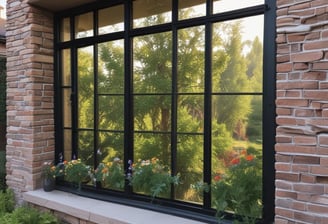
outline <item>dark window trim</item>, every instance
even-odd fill
[[[275,119],[275,68],[276,62],[275,58],[276,52],[275,45],[276,29],[275,25],[276,11],[275,7],[276,1],[268,0],[262,5],[251,7],[256,13],[251,13],[244,9],[221,13],[203,19],[199,18],[181,21],[177,21],[177,17],[171,22],[176,24],[173,28],[169,25],[165,24],[157,26],[131,30],[131,23],[125,22],[125,32],[121,32],[87,38],[83,38],[76,40],[73,39],[74,33],[72,35],[71,41],[60,43],[59,32],[60,34],[60,26],[56,21],[63,17],[68,17],[72,18],[77,14],[110,6],[123,3],[128,6],[128,1],[117,0],[118,1],[92,3],[72,10],[57,13],[54,18],[54,29],[55,33],[54,40],[54,62],[55,76],[54,80],[55,88],[55,126],[56,150],[55,157],[56,161],[60,161],[63,147],[62,142],[63,137],[61,119],[62,108],[61,103],[62,95],[60,89],[61,78],[60,73],[61,56],[59,50],[69,48],[76,51],[77,48],[116,39],[123,38],[125,41],[126,49],[130,49],[131,45],[131,37],[161,31],[172,31],[175,36],[178,29],[190,27],[199,24],[205,25],[210,23],[245,17],[251,14],[255,16],[261,14],[265,11],[264,18],[264,25],[266,32],[264,32],[264,41],[263,45],[264,49],[263,58],[264,58],[263,69],[264,74],[263,79],[263,85],[266,90],[262,95],[266,100],[263,104],[263,132],[263,170],[265,174],[263,177],[263,223],[272,223],[274,219],[274,185],[275,173],[274,169]],[[95,189],[90,189],[85,196],[102,200],[107,200],[139,207],[158,210],[167,213],[189,218],[193,218],[197,220],[216,223],[212,216],[214,213],[195,206],[190,207],[190,211],[180,210],[181,204],[187,207],[184,203],[177,202],[168,204],[177,210],[159,206],[158,209],[151,205],[141,203],[147,199],[136,194],[136,201],[128,199],[129,195],[119,195],[122,193],[117,193],[118,198],[111,193],[103,190],[97,193],[92,193]],[[133,130],[130,126],[131,122],[126,122],[125,129],[131,131],[125,133],[125,138],[129,139],[133,138]],[[131,51],[126,50],[125,55],[125,62],[131,62]],[[125,103],[125,108],[129,108],[132,104],[132,98],[127,96]],[[71,69],[72,75],[76,70],[76,61],[71,57],[72,62]],[[65,182],[58,186],[58,188],[70,192],[70,188],[65,187]],[[125,16],[131,15],[132,11],[130,7],[125,7]],[[126,72],[127,82],[132,82],[130,72]],[[126,63],[125,67],[127,71],[131,71],[131,64]],[[206,80],[205,85],[211,86],[210,81]],[[176,73],[176,68],[172,68],[172,73]],[[126,191],[131,193],[131,189],[127,188]],[[71,30],[75,24],[71,22]],[[130,120],[133,120],[133,116],[128,116]],[[71,52],[72,57],[77,52]],[[74,92],[71,97],[74,101]],[[204,215],[199,214],[200,210]],[[172,60],[176,60],[175,55]],[[205,171],[209,167],[204,167]],[[175,103],[174,98],[171,102]],[[106,193],[106,196],[100,193]]]

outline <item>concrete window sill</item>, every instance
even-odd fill
[[[83,197],[73,194],[56,190],[51,192],[46,192],[41,189],[24,193],[23,197],[25,201],[36,205],[67,214],[88,221],[96,223],[107,223],[124,224],[128,223],[135,224],[165,224],[169,223],[180,224],[201,224],[201,222],[152,211],[118,204]]]

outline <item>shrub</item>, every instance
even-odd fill
[[[41,212],[34,208],[26,206],[18,207],[15,210],[15,202],[14,193],[12,189],[7,189],[0,192],[0,223],[7,224],[60,224],[59,220],[55,216],[48,212]]]
[[[5,189],[7,190],[0,191],[0,217],[3,214],[12,212],[14,210],[15,206],[14,192],[10,189]],[[0,223],[2,223],[1,221]]]
[[[0,217],[0,223],[15,224],[59,224],[59,222],[56,217],[55,217],[51,214],[48,212],[41,212],[34,208],[26,206],[23,206],[16,209],[11,213],[9,213],[5,214],[1,219]]]

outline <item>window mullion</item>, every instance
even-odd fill
[[[205,26],[205,70],[205,82],[204,113],[205,113],[204,120],[204,172],[203,170],[204,176],[204,183],[211,183],[212,157],[211,143],[212,141],[211,137],[212,127],[212,116],[211,111],[212,111],[211,107],[212,103],[211,102],[212,76],[211,72],[212,64],[212,25],[209,21]],[[206,209],[211,208],[211,194],[204,192],[204,206]]]
[[[132,41],[130,33],[132,25],[132,1],[125,1],[124,20],[125,31],[124,38],[124,67],[125,71],[124,72],[125,76],[124,97],[124,160],[123,158],[124,164],[124,168],[127,172],[130,165],[129,160],[133,161],[133,119],[133,94],[132,96],[133,90],[133,81],[132,77],[133,73],[132,56]],[[132,193],[132,189],[128,182],[126,182],[125,189],[126,193]]]
[[[171,128],[171,171],[173,175],[177,175],[177,115],[178,111],[177,100],[177,73],[178,69],[177,65],[178,61],[178,31],[176,26],[173,26],[172,33],[172,101],[171,110],[172,116],[171,114],[172,119]],[[173,21],[177,21],[177,1],[172,1],[173,7],[172,14]],[[172,186],[171,193],[171,198],[174,198],[174,186]]]

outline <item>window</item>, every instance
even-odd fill
[[[217,205],[214,187],[210,190],[200,191],[197,187],[204,187],[237,176],[236,167],[251,162],[252,174],[257,174],[251,188],[258,188],[256,218],[273,219],[273,150],[274,122],[273,117],[274,69],[274,40],[272,13],[264,0],[245,1],[241,4],[232,1],[190,0],[171,1],[137,0],[133,1],[115,1],[93,4],[56,15],[57,35],[55,42],[58,67],[58,75],[56,87],[56,158],[68,160],[78,158],[95,168],[101,163],[110,163],[115,159],[120,158],[124,170],[128,169],[131,161],[149,160],[155,158],[168,167],[172,175],[180,175],[180,184],[171,186],[170,191],[156,199],[166,206],[212,215],[215,208],[224,204]],[[95,186],[91,183],[85,184],[89,192],[105,195],[129,196],[132,201],[149,200],[150,192],[136,190],[127,183],[115,186]],[[221,209],[228,213],[231,209],[239,215],[248,215],[249,210],[236,210],[230,203]],[[262,218],[262,203],[266,210]],[[239,183],[233,191],[238,191]]]

